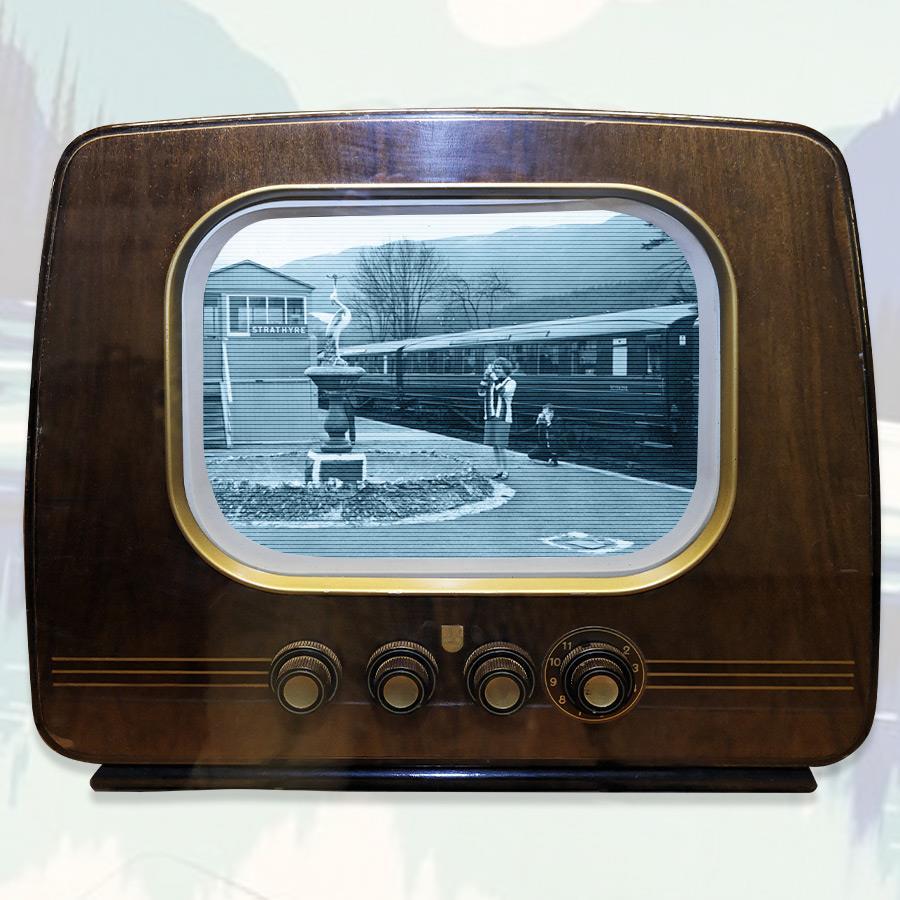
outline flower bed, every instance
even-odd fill
[[[270,525],[311,522],[357,524],[397,521],[424,514],[442,513],[469,504],[488,499],[495,494],[492,480],[472,470],[463,473],[409,480],[402,482],[329,483],[317,487],[296,482],[273,485],[246,481],[211,479],[213,494],[228,521]]]

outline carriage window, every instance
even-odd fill
[[[599,358],[597,341],[580,341],[575,344],[572,356],[572,374],[577,375],[594,375],[598,374],[598,362]]]
[[[540,374],[557,374],[560,369],[560,346],[549,344],[539,348],[538,365],[538,370]]]
[[[571,362],[571,349],[568,344],[558,343],[538,345],[538,373],[543,374],[556,374],[567,373]]]
[[[514,359],[518,366],[518,371],[522,374],[534,373],[536,369],[536,363],[537,353],[535,347],[529,344],[522,344],[515,347],[512,351]]]
[[[515,200],[487,190],[480,199],[436,187],[419,197],[415,188],[349,194],[295,191],[281,200],[237,208],[205,233],[184,267],[178,363],[182,378],[181,452],[187,505],[209,542],[254,572],[383,578],[423,576],[509,578],[532,572],[561,580],[576,574],[642,572],[676,557],[712,518],[723,442],[719,344],[728,332],[720,319],[716,274],[704,246],[680,218],[650,207],[644,218],[630,199],[585,198],[585,189],[540,199],[534,187]],[[509,359],[516,390],[482,384],[486,367],[499,357]],[[547,404],[557,409],[556,429],[539,435],[536,420]],[[355,443],[338,437],[351,406],[355,411]]]
[[[662,342],[659,335],[649,335],[646,339],[646,374],[649,376],[659,376],[662,372]]]
[[[628,375],[632,377],[642,377],[646,376],[646,340],[644,335],[638,335],[631,338],[629,343],[628,366]]]
[[[482,350],[474,348],[465,348],[463,352],[462,367],[461,373],[471,375],[480,374],[483,367],[482,362]]]
[[[614,377],[627,376],[628,372],[628,355],[627,338],[614,338],[612,341],[612,374]]]

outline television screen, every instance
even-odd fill
[[[716,502],[719,470],[720,298],[710,261],[692,230],[652,205],[617,199],[434,200],[294,201],[262,204],[236,214],[209,232],[190,263],[182,300],[185,492],[199,526],[235,560],[267,571],[288,574],[518,575],[619,574],[652,569],[684,549],[700,533]]]

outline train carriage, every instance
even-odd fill
[[[373,415],[401,410],[414,411],[417,427],[438,432],[462,428],[476,434],[481,424],[481,402],[475,390],[485,367],[499,355],[512,360],[517,387],[513,435],[528,434],[543,403],[553,403],[566,425],[568,443],[582,450],[597,441],[678,449],[695,442],[698,332],[696,303],[661,306],[355,346],[342,351],[346,359],[367,369],[357,389],[357,405]]]
[[[411,342],[405,339],[351,347],[341,350],[341,355],[349,362],[363,366],[366,370],[366,374],[361,381],[356,392],[355,399],[356,405],[368,409],[378,408],[381,412],[401,408],[402,393],[400,380],[401,372],[399,363],[400,351]]]

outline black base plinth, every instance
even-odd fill
[[[816,789],[816,782],[809,768],[628,768],[540,767],[511,769],[495,768],[457,768],[414,766],[387,768],[359,766],[342,767],[274,766],[102,765],[90,780],[92,789],[100,792],[235,789],[416,791],[511,791],[636,792],[809,793]]]

